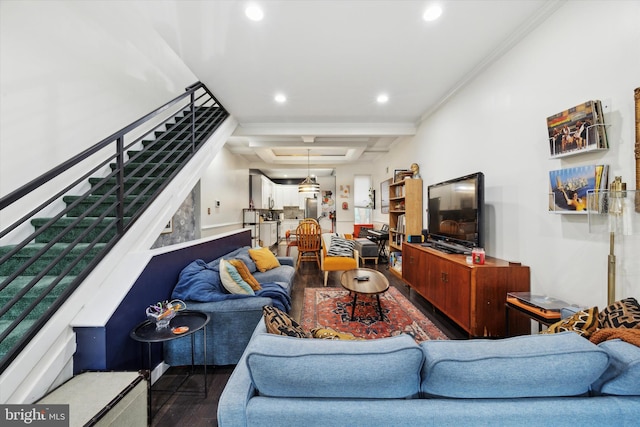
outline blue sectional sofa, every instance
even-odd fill
[[[278,305],[279,301],[269,296],[259,296],[259,290],[256,296],[234,296],[237,298],[202,302],[202,299],[207,299],[206,295],[199,301],[185,300],[188,309],[207,313],[211,317],[207,328],[207,365],[230,365],[238,362],[249,341],[256,326],[262,316],[262,307],[266,305]],[[258,271],[248,252],[250,247],[246,246],[234,250],[211,261],[195,260],[185,268],[201,266],[201,274],[192,276],[192,282],[201,288],[199,294],[212,293],[211,289],[218,291],[221,287],[218,268],[221,257],[226,260],[241,259],[260,284],[275,283],[282,288],[288,298],[291,294],[295,272],[293,258],[289,257],[277,257],[281,266],[262,272]],[[191,337],[185,337],[164,343],[164,361],[173,366],[191,365]],[[203,337],[199,333],[195,335],[195,364],[203,364]],[[172,298],[182,298],[183,294],[174,290]]]
[[[595,345],[574,333],[523,336],[499,340],[428,341],[418,345],[407,335],[368,341],[345,341],[295,338],[268,334],[262,320],[256,327],[251,340],[228,382],[218,403],[218,422],[220,426],[323,426],[338,425],[361,426],[572,426],[637,426],[640,419],[640,348],[619,340],[614,340]]]

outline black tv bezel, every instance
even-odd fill
[[[427,216],[429,221],[428,238],[435,243],[440,242],[450,243],[461,246],[467,249],[472,249],[475,247],[484,247],[484,236],[485,232],[484,227],[484,175],[481,171],[429,185],[427,189],[427,200],[428,212]],[[478,226],[478,237],[477,241],[464,240],[445,235],[433,233],[431,227],[430,221],[431,217],[431,197],[432,189],[474,179],[476,183],[475,200],[477,208],[476,219]]]

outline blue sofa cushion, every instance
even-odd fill
[[[593,385],[594,391],[599,394],[618,395],[629,395],[640,396],[640,347],[617,339],[603,342],[597,346],[604,350],[609,354],[611,361],[606,371]]]
[[[564,332],[559,334],[523,336],[499,340],[437,341],[428,341],[421,343],[426,359],[422,371],[422,379],[421,391],[427,396],[436,396],[456,398],[501,398],[575,396],[589,392],[591,384],[600,377],[608,365],[609,357],[606,352],[587,340],[572,332]]]
[[[260,283],[275,282],[279,283],[282,286],[290,291],[289,286],[293,281],[293,277],[295,274],[295,268],[291,266],[287,265],[280,265],[282,266],[263,272],[257,271],[253,273],[254,278]]]
[[[227,254],[208,263],[208,265],[211,269],[215,271],[219,271],[219,267],[220,259],[222,258],[226,260],[239,259],[243,261],[247,267],[250,273],[254,274],[257,270],[257,267],[255,263],[249,255],[250,246],[246,246],[237,249]]]
[[[254,335],[246,350],[246,361],[252,382],[260,396],[281,397],[334,398],[398,398],[417,397],[420,385],[420,370],[424,358],[421,350],[412,338],[408,335],[365,341],[349,341],[314,339],[304,339],[268,334]]]

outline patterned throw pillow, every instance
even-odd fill
[[[593,307],[589,309],[576,312],[573,316],[562,320],[549,326],[547,330],[541,332],[549,334],[569,331],[574,332],[586,338],[587,338],[598,329],[599,324],[598,315],[598,307]]]
[[[236,268],[227,261],[223,259],[221,259],[219,264],[220,278],[224,288],[232,294],[256,295],[250,285],[243,280]]]
[[[630,297],[613,303],[604,309],[599,315],[600,325],[601,328],[640,328],[640,305],[635,298]]]
[[[327,254],[328,256],[345,257],[353,257],[353,253],[355,246],[355,241],[336,236],[332,236],[330,245]]]
[[[263,306],[263,315],[267,331],[272,334],[301,338],[311,338],[311,335],[300,326],[291,316],[275,307],[269,306]]]
[[[247,266],[242,260],[238,259],[228,260],[228,262],[235,267],[243,280],[250,285],[251,288],[255,291],[261,290],[261,285],[250,272]]]
[[[263,248],[259,248],[249,249],[249,254],[252,259],[255,263],[259,271],[262,272],[281,266],[278,260],[272,252],[266,247]]]
[[[364,339],[356,337],[351,333],[344,333],[336,331],[331,328],[318,327],[311,329],[311,334],[313,338],[320,339],[345,340],[362,340]]]

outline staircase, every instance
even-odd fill
[[[191,102],[185,106],[179,106],[179,112],[169,119],[155,126],[153,130],[124,148],[122,134],[108,140],[119,148],[98,167],[94,167],[81,179],[90,189],[82,194],[60,194],[46,202],[48,207],[63,200],[65,207],[53,216],[41,217],[36,213],[44,210],[42,204],[22,219],[23,224],[15,224],[0,232],[0,239],[27,223],[31,225],[32,234],[20,242],[0,247],[0,374],[4,370],[37,332],[82,282],[92,270],[200,147],[229,115],[211,96],[203,100],[191,93]],[[15,198],[13,193],[0,200],[2,208],[9,206]],[[196,84],[191,89],[210,94],[202,84]],[[77,181],[65,189],[81,187]],[[121,133],[130,132],[131,125]],[[106,170],[101,176],[96,172]]]

